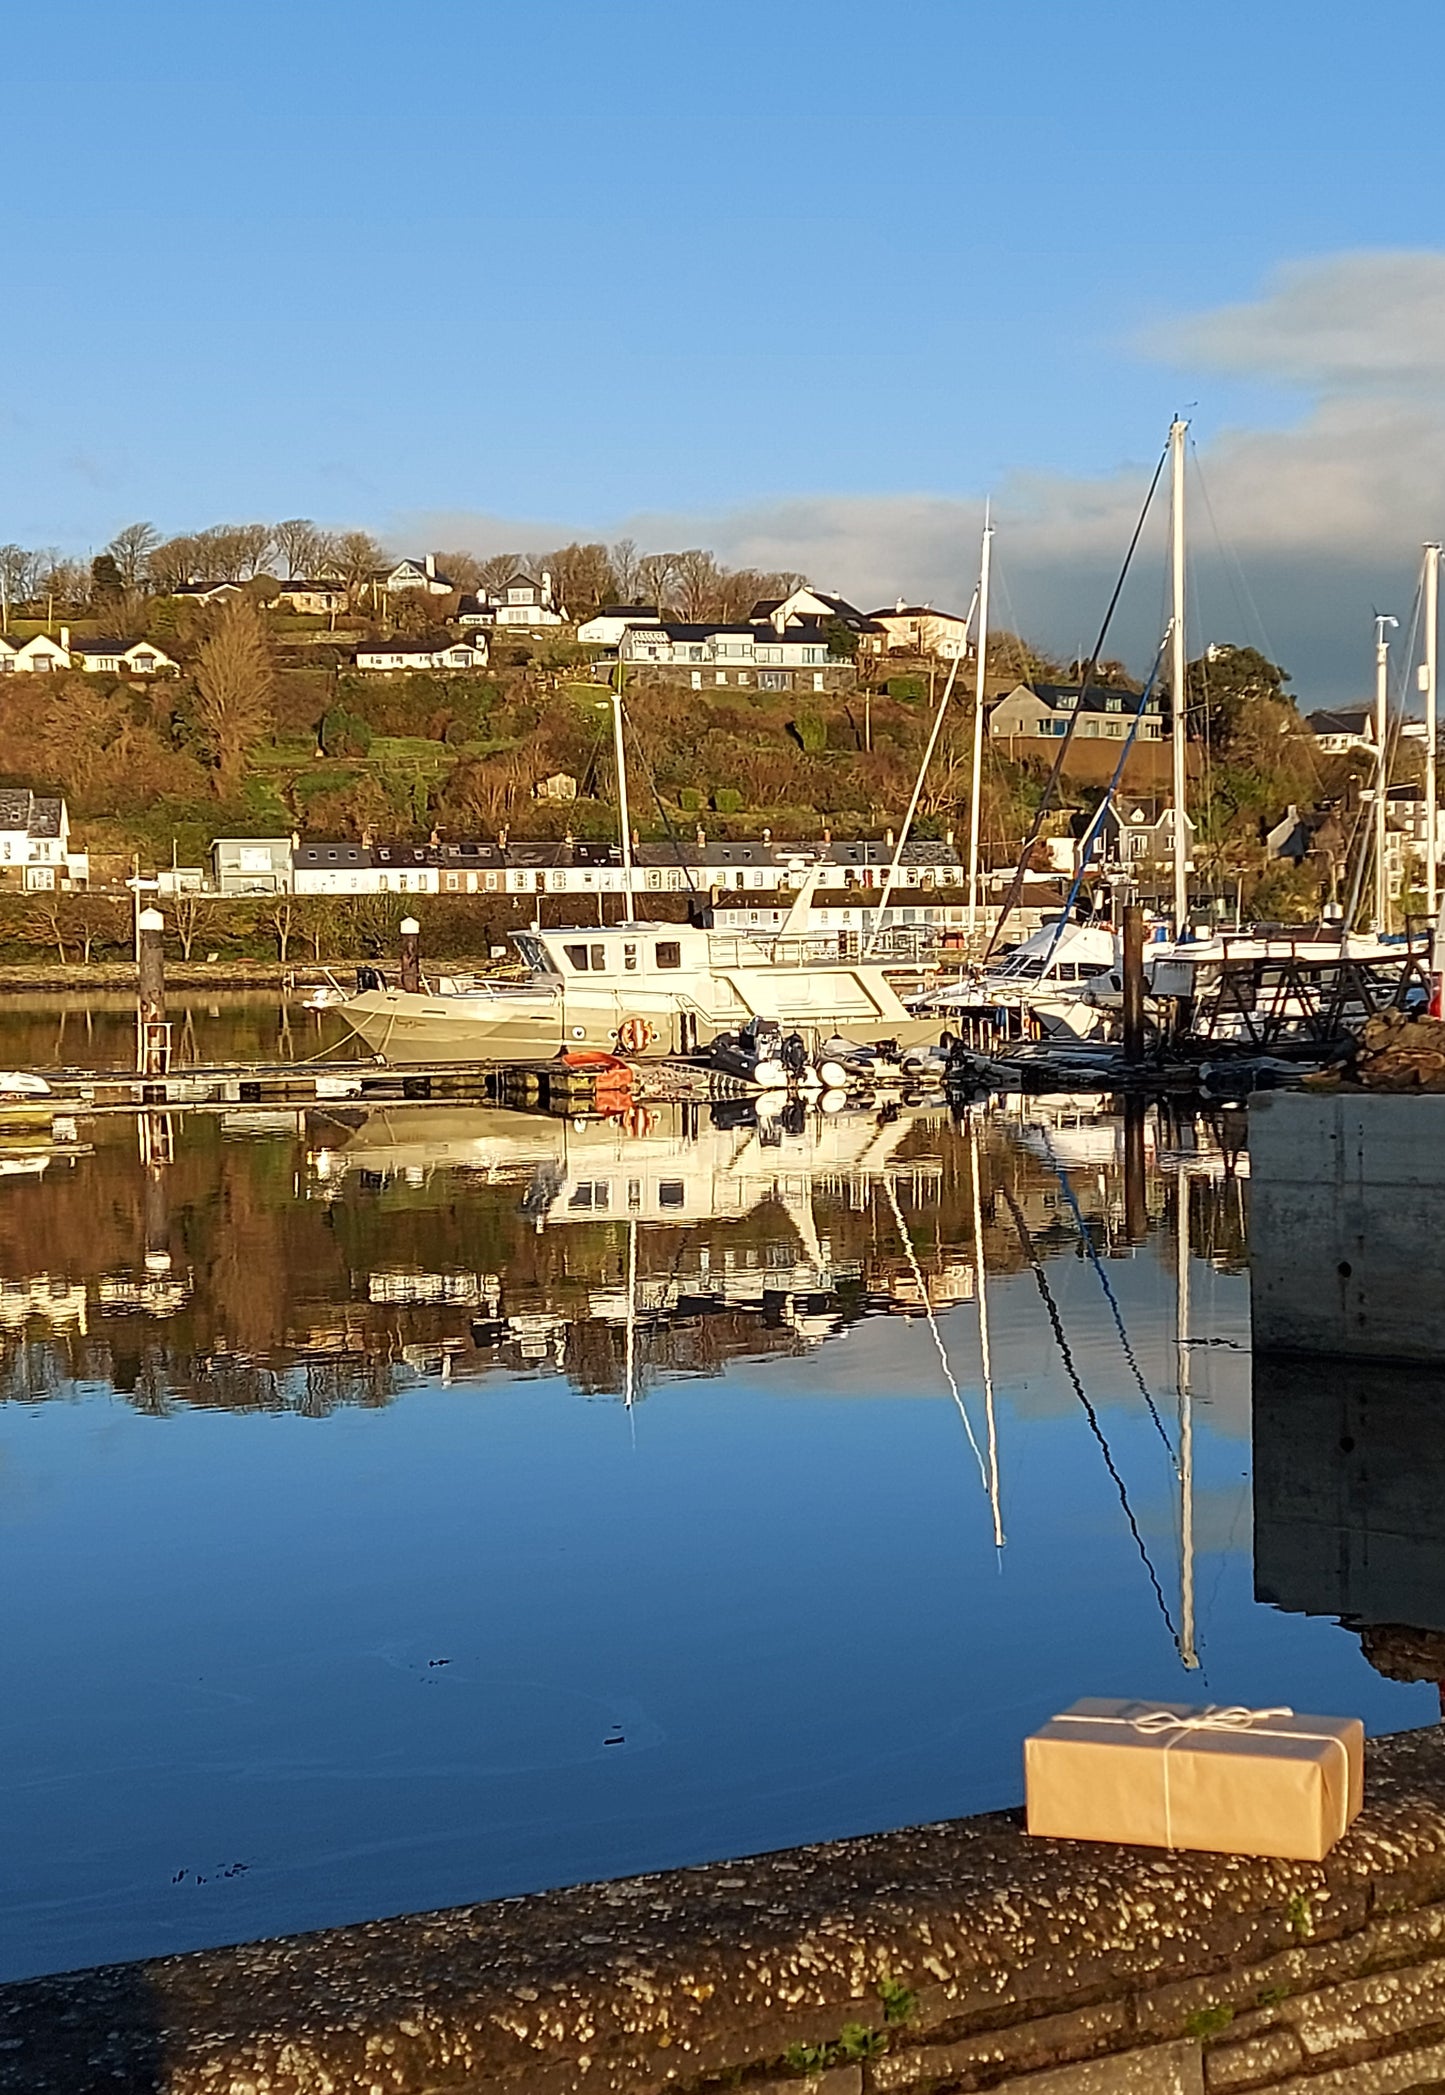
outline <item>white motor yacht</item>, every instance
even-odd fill
[[[452,1060],[509,1063],[547,1059],[566,1051],[603,1050],[633,1058],[692,1053],[758,1019],[799,1034],[810,1051],[837,1034],[865,1044],[890,1039],[907,1048],[937,1038],[939,1019],[909,1014],[880,961],[841,957],[839,938],[807,929],[815,878],[807,880],[776,937],[764,939],[698,926],[658,922],[533,930],[512,935],[528,971],[517,983],[448,978],[412,991],[384,984],[359,990],[338,1008],[354,1030],[378,1056],[401,1063]]]

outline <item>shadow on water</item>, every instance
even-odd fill
[[[1253,1374],[1255,1597],[1291,1613],[1334,1617],[1359,1636],[1363,1654],[1376,1671],[1392,1681],[1435,1683],[1445,1708],[1445,1371],[1259,1356]]]

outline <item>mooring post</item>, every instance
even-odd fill
[[[1144,1038],[1143,908],[1137,904],[1129,904],[1124,907],[1122,946],[1123,1041],[1125,1061],[1135,1065],[1143,1060]]]
[[[407,917],[400,924],[400,985],[403,992],[418,993],[421,988],[420,955],[420,924],[415,918]]]
[[[137,1068],[140,1075],[147,1077],[162,1076],[168,1071],[170,1058],[170,1029],[167,1023],[164,946],[164,918],[158,909],[146,908],[138,917],[138,947]]]
[[[1138,1093],[1129,1093],[1124,1099],[1124,1176],[1126,1237],[1132,1244],[1142,1244],[1147,1238],[1148,1224],[1145,1134],[1146,1100]]]

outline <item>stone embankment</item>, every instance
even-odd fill
[[[1387,1092],[1445,1092],[1445,1022],[1424,1016],[1412,1017],[1401,1011],[1387,1011],[1365,1023],[1348,1060],[1307,1080],[1312,1089],[1332,1089],[1340,1084]]]
[[[666,2091],[896,2095],[991,2090],[997,2095],[1400,2095],[1445,2084],[1445,1734],[1431,1730],[1369,1747],[1366,1813],[1323,1866],[1028,1841],[1015,1814],[999,1814],[715,1865],[0,1988],[0,2088],[8,2095],[453,2095],[491,2089],[523,2095],[661,2095]]]

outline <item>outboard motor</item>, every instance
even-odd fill
[[[380,970],[370,965],[359,965],[356,970],[356,990],[358,994],[382,990],[385,986],[384,978]]]

